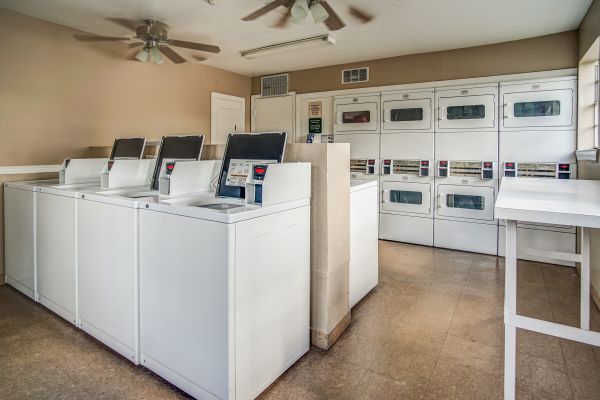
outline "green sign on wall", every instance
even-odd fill
[[[322,118],[309,118],[309,133],[314,134],[321,134],[322,132]]]

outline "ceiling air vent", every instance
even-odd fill
[[[367,82],[369,79],[369,67],[362,67],[364,68],[347,69],[342,71],[342,84],[348,84],[362,82]]]
[[[274,75],[261,77],[261,96],[264,97],[279,96],[283,96],[288,94],[288,74],[280,74]]]

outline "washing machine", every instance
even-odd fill
[[[142,364],[168,381],[197,398],[254,399],[310,348],[310,163],[282,163],[286,135],[231,135],[228,140],[216,197],[187,198],[145,203],[140,210],[140,307]]]
[[[435,183],[436,197],[434,215],[434,246],[439,247],[493,255],[498,254],[498,223],[494,216],[494,205],[498,190],[498,166],[496,161],[470,161],[440,160],[436,162],[437,168],[437,175]]]
[[[80,192],[77,197],[77,257],[78,277],[77,284],[78,324],[80,328],[135,364],[139,364],[139,308],[138,304],[139,286],[139,206],[142,199],[162,198],[158,185],[161,177],[172,173],[176,170],[177,160],[197,160],[201,157],[204,135],[190,135],[188,136],[167,136],[162,139],[157,159],[153,161],[150,184],[142,188],[138,187]],[[121,180],[113,180],[112,176],[118,167],[116,162],[108,174],[111,185]],[[198,163],[200,168],[214,169],[214,162]]]
[[[500,84],[501,108],[500,145],[500,156],[501,176],[540,177],[551,179],[576,179],[576,160],[575,156],[577,132],[577,78],[572,76],[558,78],[504,83]],[[518,241],[520,245],[552,251],[576,252],[576,228],[572,226],[561,226],[545,224],[519,224],[517,229]],[[574,266],[574,263],[542,257],[525,256],[524,259],[543,262]],[[505,248],[505,234],[504,221],[500,221],[499,254],[504,256]]]
[[[99,181],[99,173],[106,164],[106,159],[70,159],[64,161],[59,171],[59,179],[39,181],[9,182],[5,184],[4,206],[5,224],[5,278],[6,282],[32,299],[37,300],[36,261],[37,257],[36,242],[36,212],[37,194],[42,187],[65,190],[95,186]],[[110,159],[133,158],[141,156],[145,145],[145,138],[119,138],[114,141]]]

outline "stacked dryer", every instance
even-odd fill
[[[380,125],[379,118],[380,94],[345,97],[335,97],[334,102],[335,121],[334,126],[334,142],[351,144],[350,155],[350,170],[352,179],[378,179],[378,169],[380,138]]]
[[[576,137],[577,81],[576,76],[530,81],[504,83],[500,85],[501,106],[500,147],[501,175],[508,177],[545,177],[551,179],[576,179]],[[539,224],[518,224],[517,238],[519,245],[550,251],[575,252],[576,246],[576,227]],[[504,256],[504,221],[500,222],[499,253]],[[550,258],[527,257],[537,261],[566,264]]]
[[[382,95],[383,118],[380,151],[380,188],[381,192],[379,237],[383,239],[432,246],[434,234],[433,229],[434,171],[433,167],[434,157],[434,91],[432,89],[423,91],[390,93]]]
[[[493,212],[498,186],[498,84],[486,84],[484,85],[442,89],[435,92],[436,112],[435,147],[436,185],[435,191],[436,195],[434,217],[434,246],[496,255],[498,247],[498,225]]]

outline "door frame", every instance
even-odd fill
[[[240,132],[246,132],[246,119],[247,115],[246,108],[246,98],[242,97],[224,94],[216,92],[211,92],[211,106],[210,110],[211,120],[211,129],[210,127],[211,141],[210,139],[211,144],[215,144],[213,141],[213,133],[216,133],[217,124],[216,111],[216,102],[219,100],[224,100],[238,102],[241,100],[242,108],[243,113],[242,124]]]
[[[276,96],[268,96],[264,98],[283,97],[292,96],[292,111],[293,115],[292,132],[287,132],[288,136],[288,143],[296,143],[297,117],[297,112],[296,108],[297,104],[296,101],[296,97],[297,93],[294,91],[289,91],[286,95]],[[251,95],[251,107],[250,111],[251,127],[251,132],[255,133],[255,118],[256,114],[255,109],[255,100],[263,98],[261,94]]]

